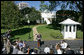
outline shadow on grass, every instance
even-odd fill
[[[12,43],[15,39],[19,39],[19,37],[14,38],[16,37],[13,36],[18,35],[23,35],[27,33],[30,33],[32,29],[30,28],[21,28],[23,29],[19,29],[11,32],[10,42],[11,41]],[[31,38],[32,37],[28,38],[31,39]],[[30,36],[30,35],[29,34],[29,36]]]
[[[31,32],[31,28],[22,28],[24,29],[19,29],[11,32],[11,33],[13,36],[17,35],[21,35]]]
[[[61,30],[60,26],[61,27],[62,26],[58,25],[49,24],[46,28],[57,30]]]

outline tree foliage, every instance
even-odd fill
[[[22,8],[21,12],[24,16],[27,15],[26,20],[27,22],[27,20],[34,21],[41,18],[41,16],[40,12],[35,9],[34,7],[30,8],[27,7],[23,9]]]
[[[69,17],[69,18],[72,18],[74,20],[80,22],[82,25],[80,29],[83,29],[83,1],[49,1],[49,5],[46,5],[48,7],[48,10],[53,11],[53,10],[56,10],[57,11],[57,9],[59,7],[59,8],[62,8],[60,9],[62,11],[56,12],[60,14],[60,13],[64,15],[55,15],[60,18],[56,18],[57,21],[53,23],[56,23],[59,22]],[[41,9],[46,7],[41,7]],[[68,11],[64,11],[67,10],[68,7]],[[65,14],[69,14],[69,15],[65,15]],[[46,2],[44,2],[42,4]],[[70,12],[69,10],[71,10]],[[75,11],[77,11],[76,13]],[[46,8],[47,9],[47,8]],[[74,17],[74,18],[73,18]],[[59,25],[58,26],[59,26]]]
[[[45,4],[44,5],[44,1],[41,1],[40,8],[40,10],[41,12],[45,10],[45,9],[49,9],[49,6]]]
[[[18,8],[14,3],[13,1],[1,1],[1,27],[4,28],[18,28],[21,24],[21,23],[22,19],[21,21],[22,16]]]

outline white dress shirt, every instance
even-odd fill
[[[61,48],[65,49],[66,47],[67,49],[67,43],[62,43],[61,46]]]

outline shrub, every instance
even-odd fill
[[[77,32],[77,38],[79,39],[83,39],[83,32],[79,30]]]

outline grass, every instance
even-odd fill
[[[37,31],[42,35],[42,40],[51,40],[62,39],[62,35],[60,31],[61,30],[56,30],[48,28],[48,26],[46,25],[42,26],[37,27]],[[59,36],[59,37],[58,38],[58,36]]]
[[[32,27],[35,25],[32,25],[28,26],[21,27],[18,29],[10,29],[12,30],[11,35],[12,33],[12,37],[9,39],[12,41],[17,40],[15,39],[19,38],[19,40],[32,41],[33,41],[33,34]],[[1,29],[1,33],[5,33],[7,30],[8,29]],[[30,36],[30,37],[29,38],[29,36]]]
[[[36,26],[34,25],[30,25],[30,27],[28,26],[21,27],[18,29],[12,29],[12,37],[9,39],[12,41],[16,40],[18,38],[21,40],[29,41],[33,41],[33,34],[32,27]],[[42,40],[56,40],[63,39],[63,37],[60,31],[61,30],[57,30],[49,27],[50,26],[44,25],[42,26],[37,27],[37,31],[42,35]],[[83,32],[79,30],[77,32],[77,39],[83,39]],[[1,33],[4,33],[8,31],[7,29],[1,29]],[[29,35],[29,33],[30,33],[30,34]],[[29,36],[30,36],[30,37],[29,38]],[[58,38],[58,36],[59,36],[59,37]]]
[[[45,26],[41,26],[37,27],[38,32],[42,35],[42,40],[58,40],[63,39],[63,35],[61,34],[60,30],[54,29],[47,25],[43,25]],[[77,32],[77,39],[83,39],[83,32],[79,30]],[[56,37],[59,36],[58,38]]]

